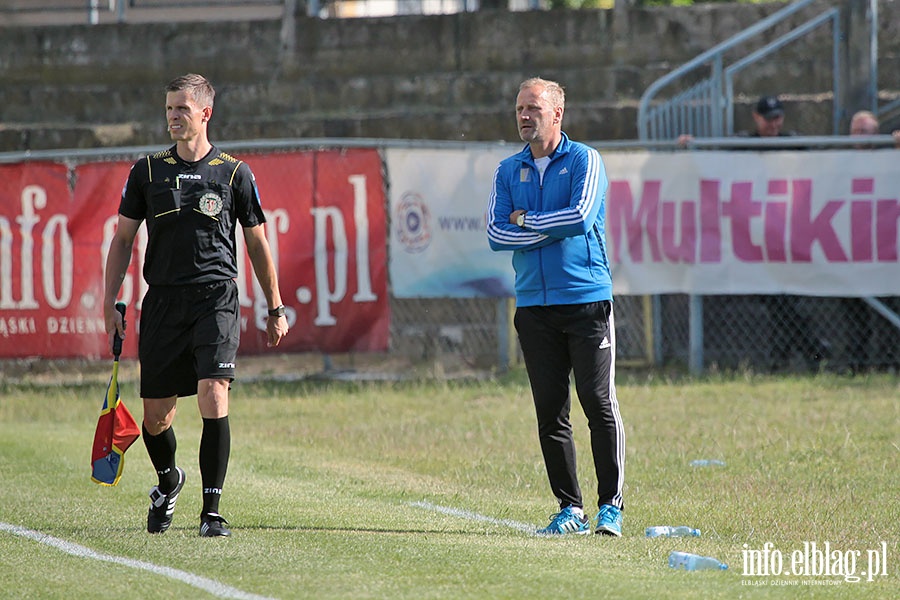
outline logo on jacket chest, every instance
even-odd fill
[[[200,197],[199,203],[199,209],[203,214],[211,217],[215,217],[222,212],[223,202],[220,196],[213,192],[209,192]]]

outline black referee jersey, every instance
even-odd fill
[[[236,278],[237,274],[235,231],[238,222],[245,228],[265,223],[254,175],[247,164],[213,147],[204,158],[196,162],[189,162],[179,158],[174,147],[151,155],[134,163],[123,190],[119,213],[127,218],[147,221],[148,238],[143,275],[148,284],[166,286],[208,283]]]

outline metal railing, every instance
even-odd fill
[[[806,8],[817,0],[800,0],[778,11],[700,55],[652,83],[641,97],[638,118],[639,139],[671,139],[685,133],[700,137],[720,137],[734,134],[733,114],[734,100],[733,79],[735,74],[826,23],[832,24],[832,67],[834,100],[833,117],[834,133],[837,134],[841,112],[840,101],[840,58],[839,47],[841,31],[838,9],[833,8],[797,27],[765,46],[725,67],[725,53],[755,38]],[[710,69],[710,75],[667,100],[657,101],[658,95],[664,88],[682,83],[688,76],[694,76],[699,69]]]
[[[791,149],[803,148],[810,150],[876,148],[890,148],[897,144],[892,135],[880,134],[868,136],[837,135],[833,136],[795,136],[770,138],[729,137],[695,138],[683,144],[673,140],[586,140],[585,143],[601,151],[618,150],[641,150],[664,151],[750,149],[762,150]],[[398,148],[453,149],[481,148],[496,145],[498,142],[386,138],[309,138],[260,139],[216,141],[216,147],[231,152],[266,150],[343,148]],[[107,158],[112,155],[136,157],[159,150],[164,144],[156,144],[133,146],[4,151],[0,153],[0,165],[28,161],[55,160],[89,160]],[[509,148],[518,150],[520,145],[513,143]]]
[[[830,22],[832,27],[832,79],[834,104],[832,114],[833,134],[839,133],[841,112],[838,99],[841,98],[841,79],[838,74],[840,62],[840,43],[841,29],[839,19],[840,11],[836,8],[832,8],[765,46],[739,60],[724,70],[724,77],[726,101],[728,108],[725,112],[726,118],[726,134],[731,136],[734,132],[734,117],[733,108],[734,86],[734,78],[737,73],[757,62],[788,44],[812,31],[822,25]]]

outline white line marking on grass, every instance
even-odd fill
[[[408,503],[412,506],[428,510],[458,517],[466,519],[485,522],[493,524],[506,526],[521,531],[529,533],[534,533],[536,529],[534,525],[507,519],[498,519],[473,512],[465,510],[436,505],[426,501],[417,501]]]
[[[86,547],[41,533],[41,532],[6,523],[0,522],[0,531],[4,531],[36,541],[42,544],[56,548],[73,556],[117,564],[163,576],[180,581],[220,598],[225,598],[239,600],[275,600],[264,596],[244,592],[211,579],[169,567],[165,567],[142,561],[100,553]]]

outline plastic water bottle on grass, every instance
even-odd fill
[[[655,526],[646,528],[645,532],[646,538],[665,537],[701,537],[701,530],[692,528],[685,526]]]
[[[672,551],[669,556],[669,566],[676,569],[682,569],[687,571],[710,570],[726,570],[728,566],[712,557],[704,556],[684,552]]]
[[[726,464],[724,461],[716,459],[700,459],[691,461],[690,465],[694,467],[706,467],[725,466]]]

